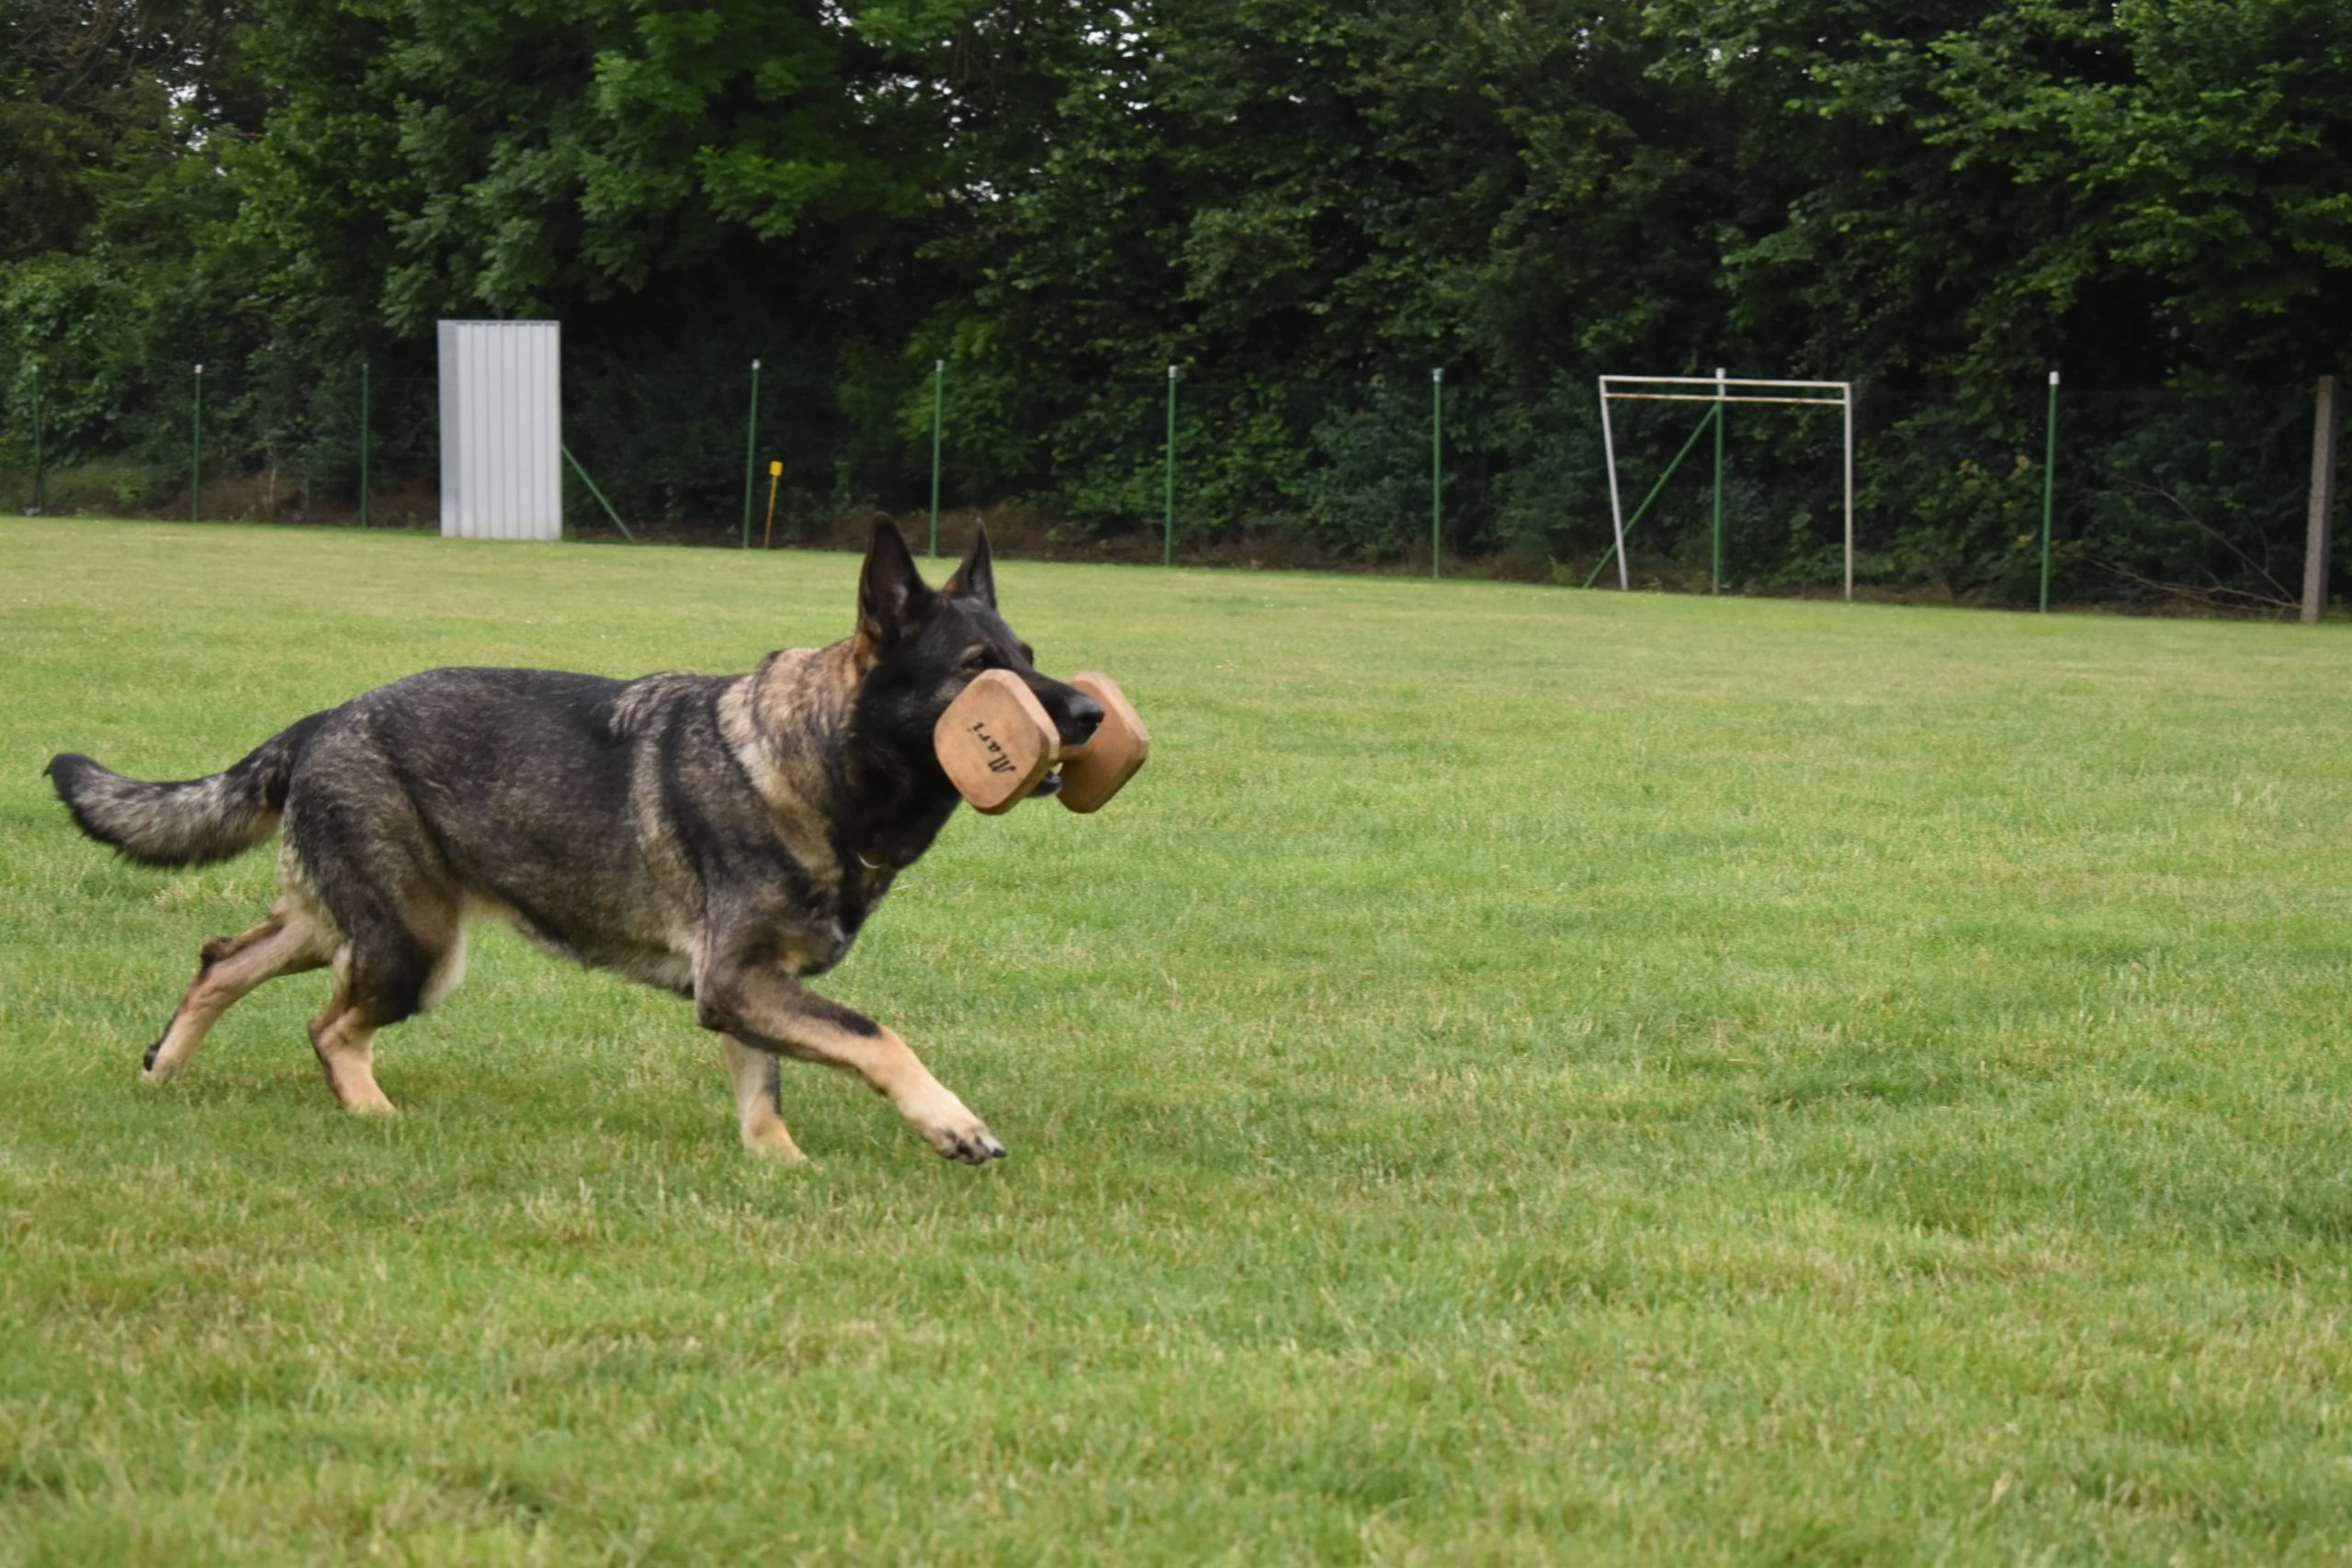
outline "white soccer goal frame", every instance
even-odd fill
[[[1630,576],[1624,545],[1624,525],[1616,466],[1610,406],[1613,400],[1702,401],[1718,405],[1737,402],[1840,406],[1843,415],[1844,540],[1844,599],[1851,601],[1854,560],[1854,438],[1853,382],[1730,377],[1719,369],[1714,377],[1600,375],[1598,384],[1621,591],[1630,591]],[[1705,391],[1632,391],[1612,389],[1615,386],[1705,388]],[[1731,388],[1774,389],[1775,392],[1733,393]],[[1801,392],[1833,392],[1834,396],[1782,395]]]

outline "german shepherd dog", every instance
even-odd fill
[[[442,669],[405,678],[298,721],[223,773],[185,783],[138,783],[76,753],[54,757],[46,772],[81,830],[141,864],[179,867],[226,860],[282,831],[279,897],[266,919],[240,936],[205,942],[198,971],[142,1068],[150,1084],[178,1076],[225,1010],[269,979],[327,966],[334,987],[308,1032],[332,1092],[352,1111],[391,1111],[371,1069],[377,1032],[444,999],[462,979],[469,919],[501,918],[554,953],[690,997],[700,1026],[721,1035],[744,1145],[754,1152],[800,1157],[779,1113],[779,1057],[842,1068],[884,1095],[942,1156],[974,1165],[1002,1157],[1004,1146],[890,1030],[819,995],[804,983],[838,964],[896,876],[927,850],[959,802],[933,751],[933,723],[976,674],[1001,668],[1023,678],[1069,745],[1086,740],[1103,716],[1098,703],[1033,668],[1033,652],[999,615],[986,532],[939,590],[925,585],[897,527],[880,524],[861,570],[854,635],[822,649],[777,652],[743,676],[660,673],[631,681],[537,670]]]

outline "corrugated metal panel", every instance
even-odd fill
[[[441,532],[445,537],[555,539],[561,536],[560,378],[560,324],[553,321],[442,321],[438,324],[441,411]]]

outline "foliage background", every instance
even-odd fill
[[[933,362],[945,364],[944,499],[1041,518],[1050,538],[1115,541],[1159,525],[1165,366],[1181,367],[1179,525],[1189,547],[1246,541],[1332,561],[1427,558],[1430,368],[1447,367],[1448,547],[1514,570],[1582,570],[1606,540],[1605,481],[1590,387],[1599,369],[1854,378],[1861,384],[1866,578],[1966,598],[2018,601],[2034,577],[2046,368],[2065,368],[2059,592],[2126,599],[2188,584],[2218,604],[2258,604],[2299,554],[2312,377],[2341,365],[2352,281],[2352,16],[2318,0],[1650,0],[1638,4],[1104,0],[20,0],[0,28],[0,501],[25,505],[38,378],[55,509],[180,505],[200,361],[211,505],[259,514],[338,515],[356,495],[358,366],[370,365],[385,510],[433,477],[432,321],[444,315],[559,316],[567,327],[567,434],[627,514],[684,536],[729,537],[741,516],[747,360],[764,360],[760,451],[788,461],[787,529],[928,502]],[[1838,570],[1834,418],[1735,412],[1731,575],[1748,588],[1828,581]],[[1684,481],[1645,526],[1636,564],[1667,582],[1704,571],[1705,486]],[[1637,491],[1679,443],[1690,415],[1673,407],[1629,418],[1625,473]]]

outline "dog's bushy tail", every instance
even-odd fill
[[[227,859],[266,841],[276,831],[294,764],[316,726],[328,716],[318,713],[276,736],[225,772],[186,782],[147,783],[119,775],[79,752],[52,757],[45,771],[77,826],[89,837],[111,846],[130,860],[155,866],[201,865]]]

